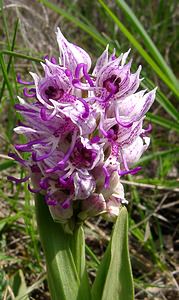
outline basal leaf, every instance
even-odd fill
[[[128,224],[127,211],[124,206],[121,210],[116,222],[111,239],[105,254],[98,271],[97,276],[92,289],[92,299],[95,300],[134,300],[133,282],[130,262],[128,248]]]
[[[70,240],[73,236],[64,232],[62,225],[54,222],[50,214],[48,207],[45,202],[43,196],[39,195],[36,198],[36,208],[37,220],[40,236],[46,259],[48,282],[52,300],[76,300],[78,295],[78,290],[80,285],[80,281],[72,254],[71,249],[71,245]]]
[[[84,232],[82,226],[78,226],[74,231],[73,237],[71,240],[71,249],[73,257],[76,267],[77,271],[80,281],[80,286],[79,288],[77,300],[89,300],[91,299],[89,282],[88,277],[88,275],[86,269],[85,247],[85,241]]]

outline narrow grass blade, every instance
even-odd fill
[[[174,120],[178,122],[178,126],[179,124],[179,112],[175,107],[169,100],[170,99],[166,98],[164,94],[159,90],[158,89],[156,99],[157,101],[165,110]]]
[[[54,222],[49,212],[48,206],[45,203],[43,195],[38,195],[35,200],[36,208],[37,221],[41,240],[45,255],[46,256],[47,272],[49,287],[51,294],[51,300],[76,300],[80,283],[75,264],[70,247],[70,241],[73,236],[64,232],[62,225]]]
[[[93,252],[89,247],[90,246],[86,245],[85,244],[86,252],[95,263],[97,265],[101,264],[100,263],[100,262],[96,256]]]
[[[131,21],[133,26],[135,27],[137,31],[141,36],[144,44],[146,48],[151,54],[153,58],[159,66],[165,73],[169,79],[178,90],[178,85],[179,83],[177,79],[174,74],[170,68],[167,64],[157,48],[148,34],[137,17],[136,17],[134,13],[126,2],[127,1],[121,0],[116,0],[117,5],[121,8],[127,17]]]
[[[5,84],[6,83],[9,94],[10,101],[10,105],[9,106],[7,119],[8,119],[7,125],[6,130],[7,128],[7,134],[10,140],[11,140],[12,136],[12,128],[14,127],[15,115],[13,109],[14,103],[15,105],[15,100],[14,93],[10,79],[8,77],[7,71],[7,67],[4,60],[3,56],[0,52],[0,64],[2,71],[4,79]]]
[[[98,0],[108,15],[112,18],[115,23],[126,37],[133,45],[138,51],[140,54],[152,68],[175,95],[179,98],[179,91],[176,87],[161,70],[157,64],[155,62],[144,49],[141,45],[129,31],[119,19],[112,11],[104,2],[103,0]]]
[[[5,17],[3,5],[4,1],[2,0],[0,0],[0,9],[2,17],[3,25],[3,27],[5,34],[7,42],[8,47],[9,51],[11,46],[10,42],[10,39],[8,30],[8,26],[6,21],[6,17]]]
[[[178,132],[179,132],[179,124],[178,124],[175,122],[173,122],[169,120],[167,120],[167,118],[160,117],[148,112],[147,115],[146,119],[151,122],[159,125],[162,127],[169,129],[174,130]]]
[[[171,117],[178,122],[179,122],[179,112],[167,97],[163,94],[161,90],[157,89],[156,98],[157,101]],[[154,83],[149,80],[150,79],[145,78],[145,80],[141,82],[142,87],[146,89],[147,88],[151,89],[155,88],[155,87]]]
[[[7,161],[1,162],[0,165],[0,171],[4,171],[5,170],[16,165],[16,164],[13,160],[9,160]]]
[[[0,63],[2,70],[4,78],[5,81],[8,89],[11,102],[12,105],[16,104],[15,103],[13,92],[13,91],[10,81],[8,77],[6,66],[4,60],[3,56],[0,52]]]
[[[103,259],[97,273],[97,276],[92,288],[92,300],[118,300],[116,299],[123,300],[134,300],[134,292],[132,275],[128,247],[128,224],[127,211],[124,206],[121,210],[116,222],[112,236],[109,244]]]
[[[41,288],[43,282],[46,278],[46,274],[42,274],[39,279],[35,281],[32,285],[27,287],[26,293],[27,294],[23,296],[18,300],[24,300],[23,297],[30,294],[35,290],[40,289],[40,286]]]
[[[164,157],[170,155],[174,156],[172,155],[175,154],[179,154],[179,147],[175,147],[172,149],[167,150],[163,151],[160,151],[152,153],[153,154],[146,155],[139,160],[137,164],[138,164],[149,161],[156,158],[160,157]]]
[[[29,300],[29,298],[27,294],[27,286],[26,284],[24,275],[22,270],[21,269],[16,272],[11,280],[12,282],[11,286],[15,297],[15,300]]]
[[[26,59],[30,61],[38,62],[41,63],[39,62],[44,62],[44,60],[39,58],[37,58],[30,56],[15,52],[7,50],[4,50],[0,52],[0,54],[5,54],[11,56],[18,57],[24,59]]]
[[[12,51],[14,50],[16,37],[18,26],[18,19],[15,24],[14,32],[13,36],[12,43],[10,50]],[[0,100],[1,102],[1,98],[2,98],[5,86],[6,83],[4,79],[0,93]],[[7,67],[7,74],[9,73],[11,65],[12,60],[12,56],[10,56]]]
[[[0,219],[0,226],[1,228],[2,224],[10,224],[21,218],[22,218],[23,214],[23,211],[21,211],[12,216],[5,217],[2,219]],[[2,197],[3,195],[1,192],[0,196]]]

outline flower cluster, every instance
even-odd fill
[[[126,174],[136,174],[141,167],[132,168],[133,164],[137,162],[149,145],[150,139],[147,135],[151,130],[150,126],[146,129],[142,128],[144,117],[155,99],[155,89],[149,92],[137,91],[141,81],[140,77],[141,66],[135,73],[131,73],[131,61],[127,61],[130,50],[116,58],[115,51],[110,55],[107,47],[97,61],[93,71],[90,75],[91,60],[88,54],[81,48],[67,41],[58,28],[57,39],[60,50],[60,58],[58,63],[54,57],[50,59],[46,58],[42,66],[44,70],[44,76],[40,77],[34,73],[30,73],[33,79],[32,83],[23,81],[19,74],[17,79],[19,83],[26,85],[24,89],[24,94],[26,101],[19,97],[19,104],[14,105],[16,109],[23,117],[25,123],[19,122],[19,126],[13,130],[18,134],[24,134],[27,140],[26,144],[15,145],[17,152],[26,152],[30,154],[26,161],[19,155],[12,153],[8,154],[29,170],[29,176],[22,179],[8,178],[17,183],[32,179],[33,187],[29,185],[29,191],[36,193],[43,193],[47,204],[54,219],[60,222],[65,223],[75,215],[81,219],[102,213],[112,216],[118,215],[121,203],[125,203],[124,191],[119,177]]]

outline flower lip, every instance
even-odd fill
[[[106,79],[103,83],[103,87],[110,93],[115,94],[119,92],[119,85],[121,81],[121,78],[116,75],[113,74],[111,77]]]
[[[45,200],[47,204],[47,205],[52,206],[56,206],[57,204],[57,200],[52,198],[50,194],[48,194],[45,196]]]
[[[85,148],[81,142],[79,141],[77,141],[73,151],[70,157],[70,160],[73,165],[78,168],[90,168],[92,165],[97,155],[96,151],[92,150],[94,149],[89,149]]]
[[[45,90],[44,92],[48,99],[51,99],[58,100],[63,97],[64,93],[64,90],[51,85],[49,85]]]
[[[108,134],[108,138],[114,140],[114,141],[118,139],[119,126],[120,125],[116,124],[112,126],[107,133]]]
[[[39,183],[39,186],[42,188],[40,189],[47,190],[49,186],[49,178],[47,177],[43,178],[42,178]]]
[[[61,207],[64,209],[66,209],[70,207],[70,199],[66,198],[68,199],[66,199],[61,203]]]

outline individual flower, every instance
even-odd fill
[[[141,69],[141,65],[138,69],[135,74],[131,73],[131,65],[132,61],[126,62],[129,52],[129,51],[123,54],[116,58],[114,55],[110,56],[108,54],[108,50],[107,48],[99,59],[98,59],[93,75],[96,74],[96,78],[95,91],[96,96],[102,99],[104,103],[108,104],[110,101],[114,101],[121,100],[130,95],[134,93],[138,88],[141,80],[139,78],[140,73]]]
[[[156,89],[149,92],[143,91],[138,91],[141,79],[139,78],[141,67],[134,73],[131,72],[131,61],[127,61],[130,50],[116,58],[115,51],[109,56],[108,46],[98,59],[94,69],[90,75],[91,59],[85,50],[67,41],[58,28],[57,36],[60,52],[59,64],[55,58],[47,59],[42,64],[44,73],[41,77],[34,73],[30,73],[33,80],[32,82],[23,81],[18,74],[18,82],[25,85],[24,92],[25,100],[19,97],[19,103],[14,106],[24,119],[14,130],[18,134],[26,135],[26,143],[14,145],[18,154],[10,153],[9,155],[27,169],[28,175],[20,180],[11,176],[10,179],[16,183],[25,182],[31,178],[32,183],[27,186],[32,193],[42,193],[54,220],[67,225],[78,219],[79,221],[91,216],[101,214],[113,220],[119,213],[121,205],[126,203],[123,186],[120,182],[120,176],[127,174],[134,175],[141,169],[140,165],[132,169],[133,164],[137,163],[144,151],[148,148],[150,141],[148,135],[151,130],[150,126],[146,129],[142,128],[145,115],[154,101]],[[23,159],[23,151],[28,153],[28,159]]]

